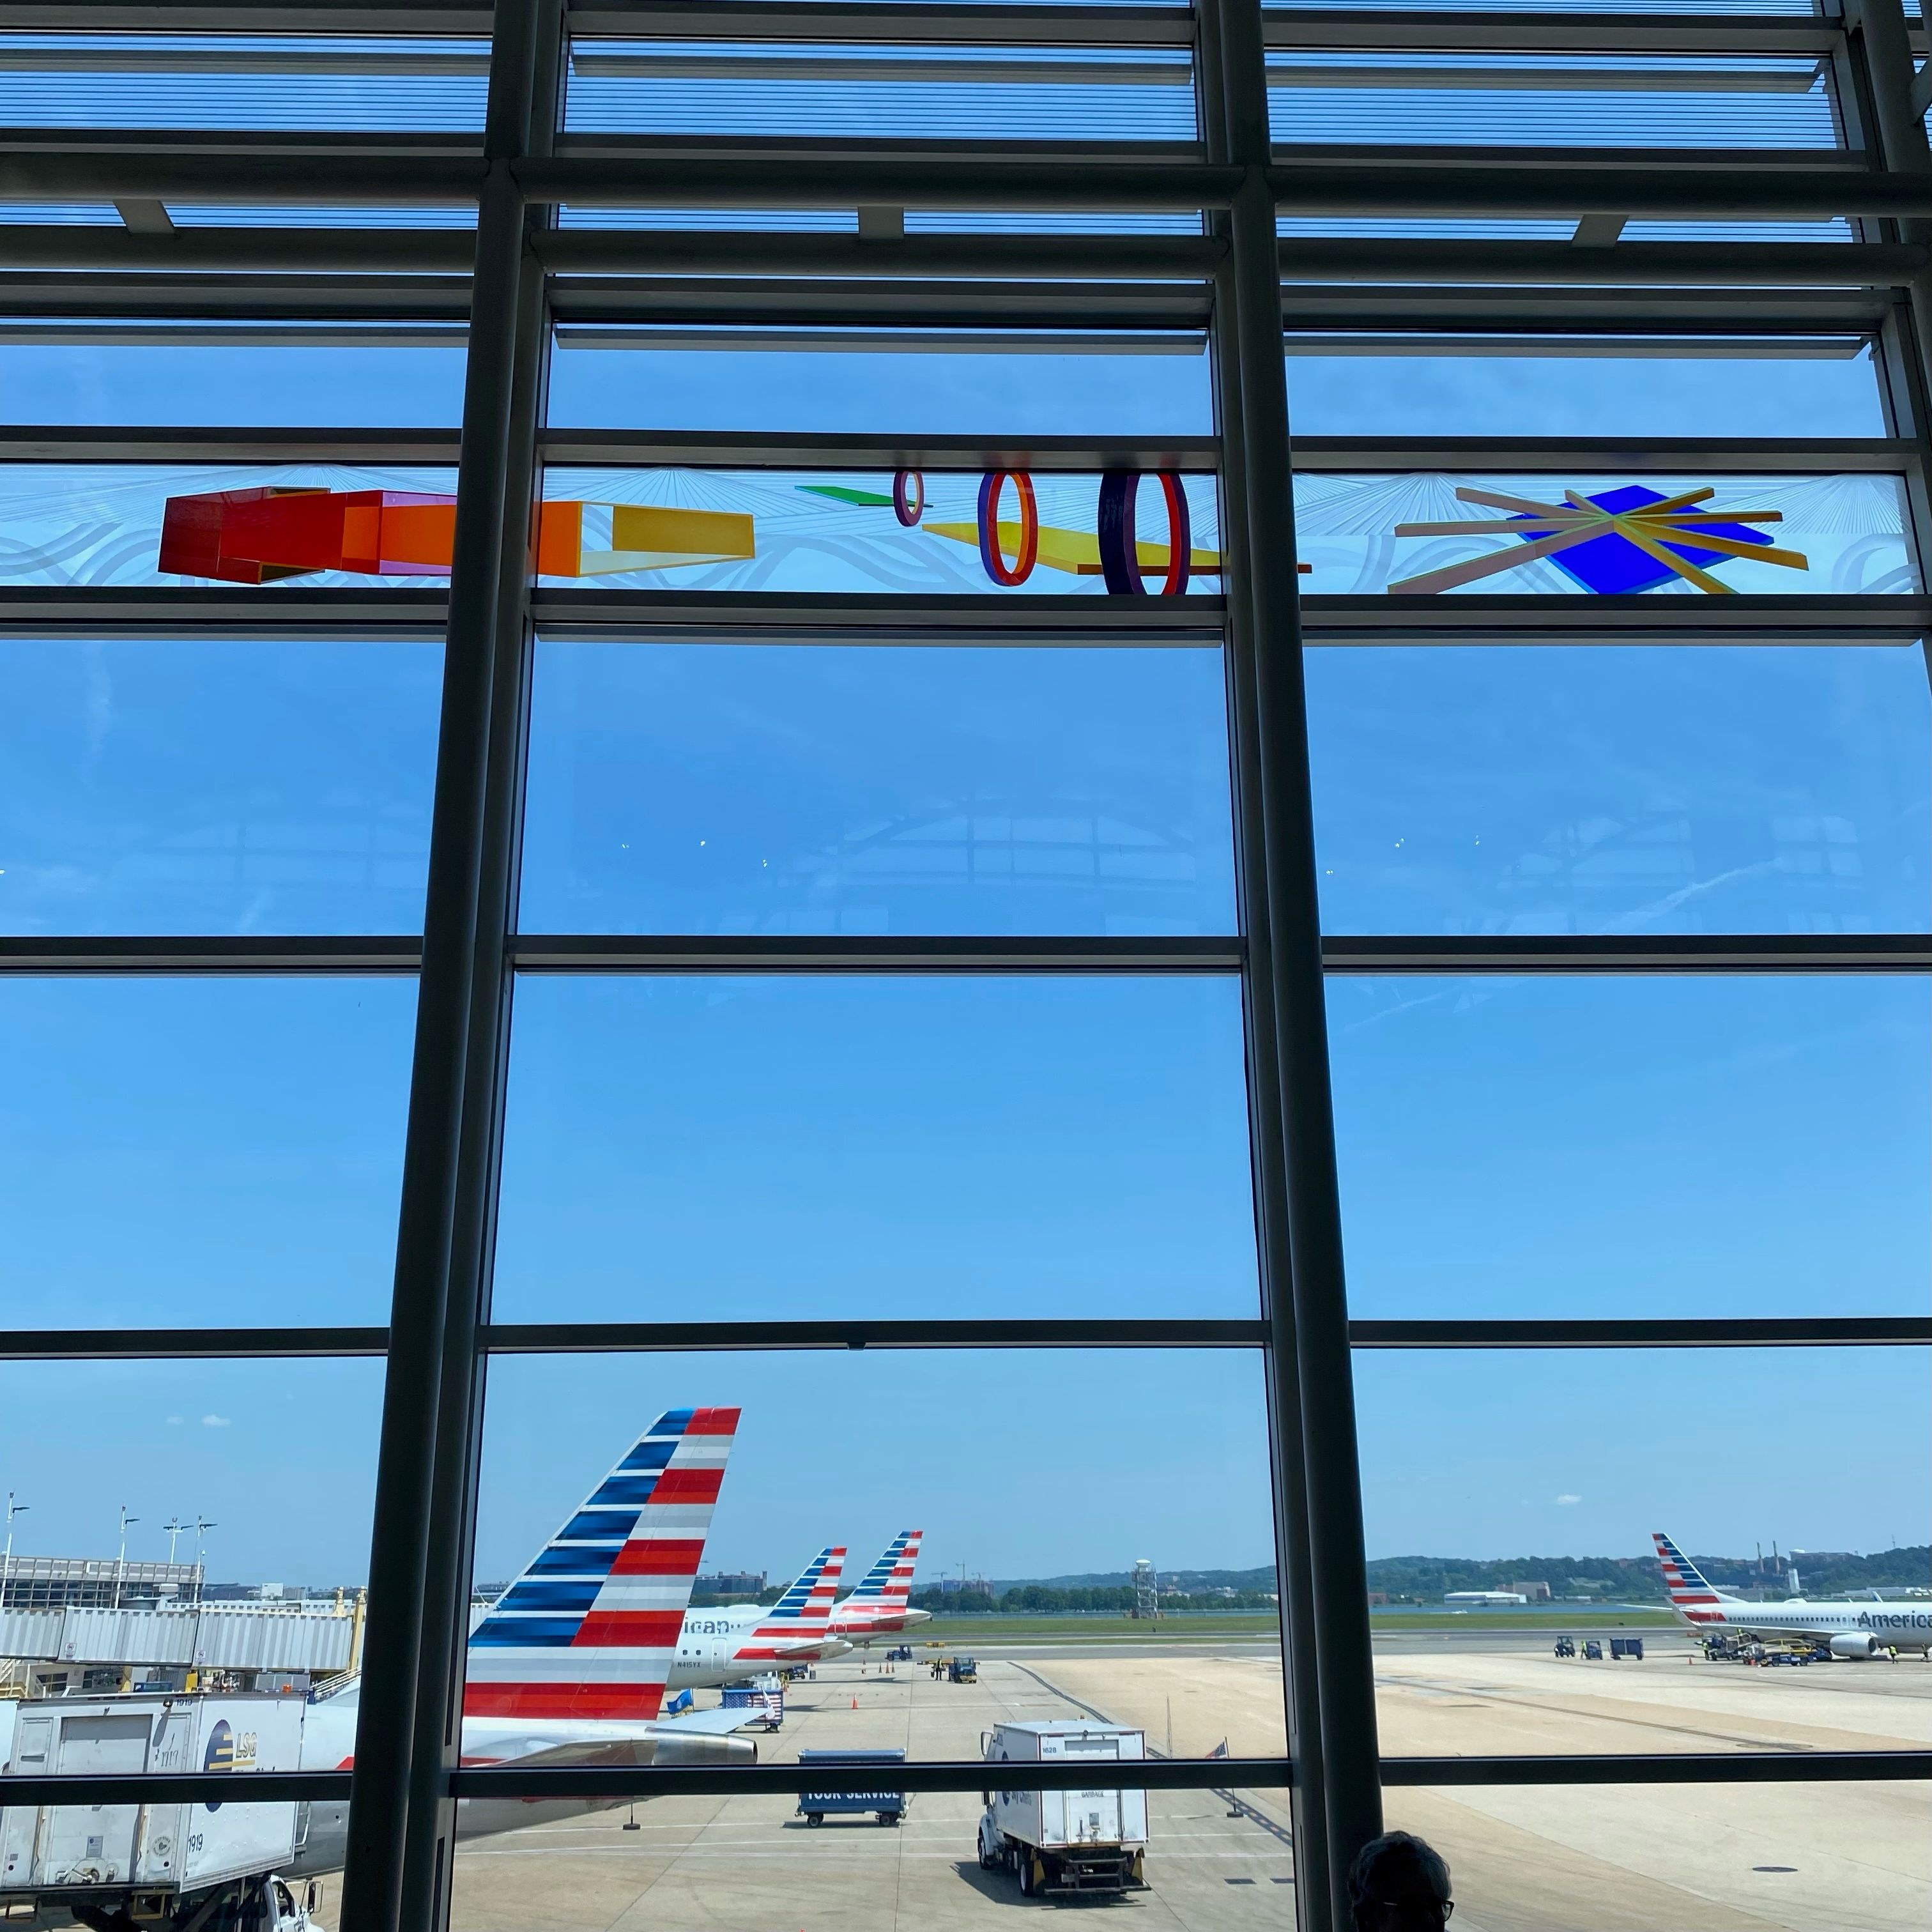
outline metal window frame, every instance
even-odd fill
[[[0,591],[0,634],[447,639],[428,904],[422,934],[0,939],[0,974],[417,974],[421,987],[394,1305],[386,1325],[0,1332],[0,1362],[381,1358],[385,1364],[366,1695],[353,1773],[262,1774],[262,1797],[352,1798],[344,1916],[362,1932],[441,1932],[459,1798],[800,1790],[797,1768],[469,1770],[454,1760],[483,1377],[493,1355],[743,1351],[1176,1348],[1243,1351],[1265,1365],[1291,1737],[1279,1758],[1149,1764],[1150,1789],[1285,1789],[1296,1817],[1302,1932],[1342,1932],[1346,1865],[1389,1787],[1869,1780],[1932,1778],[1932,1752],[1380,1760],[1376,1750],[1348,1366],[1354,1351],[1932,1347],[1932,1316],[1350,1321],[1344,1297],[1321,1004],[1327,974],[1932,974],[1932,934],[1423,938],[1319,933],[1312,866],[1300,650],[1382,642],[1924,644],[1932,604],[1932,156],[1912,100],[1924,33],[1891,0],[1848,0],[1844,18],[1265,9],[1252,0],[1150,7],[590,0],[568,10],[576,37],[1170,49],[1190,58],[1201,122],[1196,142],[687,140],[562,132],[562,0],[0,4],[0,32],[384,35],[490,38],[490,108],[478,136],[27,130],[0,159],[0,200],[478,208],[476,227],[220,228],[0,223],[0,340],[178,340],[199,326],[277,339],[462,342],[470,382],[458,431],[7,430],[0,461],[382,461],[454,469],[458,551],[448,589]],[[524,973],[1214,974],[1238,980],[1244,1000],[1261,1278],[1253,1318],[495,1323],[488,1292],[509,1000]],[[1220,648],[1228,676],[1240,931],[1190,939],[688,938],[523,934],[514,916],[518,820],[533,638],[739,640],[761,640]],[[544,462],[1216,469],[1229,567],[1222,592],[1166,609],[1117,598],[715,596],[533,585],[524,558],[530,496]],[[1856,470],[1902,477],[1927,592],[1894,598],[1736,597],[1672,610],[1659,599],[1298,598],[1287,548],[1291,469],[1573,470]],[[540,428],[545,358],[556,330],[592,327],[698,342],[721,330],[976,332],[988,346],[1056,330],[1136,347],[1134,332],[1183,332],[1212,355],[1216,437],[698,436]],[[1302,439],[1288,449],[1282,331],[1375,349],[1516,334],[1647,346],[1853,334],[1880,344],[1893,433],[1876,442]],[[1276,142],[1266,119],[1270,52],[1797,56],[1830,64],[1844,142],[1832,154],[1342,148]],[[903,208],[1199,215],[1200,234],[855,234],[557,226],[572,208]],[[1280,215],[1853,220],[1855,241],[1561,243],[1513,238],[1280,236]],[[13,1795],[104,1802],[225,1794],[197,1779],[62,1780]],[[1002,1780],[977,1763],[908,1766],[908,1790],[971,1791]]]

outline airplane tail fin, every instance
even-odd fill
[[[741,1412],[733,1407],[667,1411],[644,1434],[498,1600],[470,1638],[464,1711],[468,1716],[649,1720],[657,1715]]]
[[[848,1604],[904,1610],[909,1598],[923,1531],[914,1529],[901,1532],[859,1582]]]
[[[760,1633],[806,1637],[825,1628],[829,1624],[847,1550],[842,1546],[823,1549],[760,1620]]]
[[[1660,1532],[1652,1533],[1672,1606],[1691,1622],[1704,1621],[1716,1606],[1738,1600],[1727,1593],[1716,1590],[1671,1540]]]

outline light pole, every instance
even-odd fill
[[[119,1541],[112,1606],[118,1610],[121,1605],[128,1526],[142,1520],[130,1514],[124,1503],[120,1508]]]
[[[5,1515],[5,1539],[4,1555],[0,1556],[0,1611],[6,1607],[8,1586],[10,1574],[10,1560],[14,1518],[19,1514],[26,1513],[30,1506],[18,1504],[16,1501],[16,1492],[8,1491]]]
[[[191,1526],[181,1522],[178,1517],[172,1517],[164,1527],[164,1530],[169,1538],[169,1548],[168,1562],[170,1568],[174,1567],[178,1538]]]
[[[195,1595],[197,1605],[202,1601],[205,1585],[204,1544],[206,1532],[219,1524],[199,1516],[194,1526],[196,1535],[196,1570]]]

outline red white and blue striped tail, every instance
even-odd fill
[[[908,1605],[923,1531],[913,1528],[900,1533],[860,1582],[847,1604],[881,1606],[902,1610]]]
[[[650,1720],[657,1716],[740,1414],[737,1408],[699,1408],[668,1411],[651,1426],[495,1604],[470,1640],[464,1709],[466,1717]]]
[[[760,1621],[755,1635],[801,1639],[824,1632],[829,1624],[847,1550],[842,1545],[823,1549]]]
[[[1660,1532],[1652,1533],[1672,1606],[1692,1622],[1721,1620],[1719,1607],[1726,1599],[1725,1594],[1715,1590],[1670,1538]]]

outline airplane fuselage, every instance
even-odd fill
[[[798,1619],[790,1629],[761,1606],[752,1605],[686,1612],[670,1670],[668,1688],[671,1690],[722,1685],[786,1667],[820,1661],[848,1653],[853,1644],[822,1624],[814,1626]]]
[[[865,1647],[880,1639],[899,1635],[916,1626],[931,1620],[931,1612],[915,1609],[868,1610],[840,1605],[834,1612],[830,1626],[834,1636],[852,1646]]]
[[[1932,1599],[1814,1604],[1801,1598],[1762,1604],[1724,1597],[1714,1603],[1679,1609],[1678,1614],[1694,1629],[1764,1636],[1810,1636],[1827,1641],[1834,1635],[1871,1636],[1880,1649],[1910,1649],[1932,1654]]]

